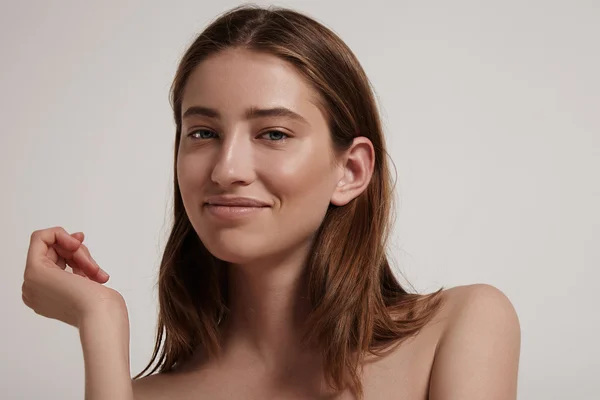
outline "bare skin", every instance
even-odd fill
[[[418,335],[407,340],[384,357],[369,356],[362,375],[365,400],[405,399],[409,400],[492,399],[516,399],[516,393],[520,342],[519,325],[513,306],[502,293],[493,287],[482,284],[456,287],[444,291],[445,303],[436,316]],[[222,360],[209,362],[197,359],[172,374],[158,374],[134,381],[133,386],[136,400],[197,399],[291,399],[323,399],[352,400],[356,398],[347,390],[335,396],[326,386],[320,362],[315,354],[298,359],[289,358],[287,366],[278,371],[268,371],[250,355],[240,352]]]
[[[183,116],[178,161],[178,180],[185,208],[194,228],[210,252],[229,263],[231,312],[222,327],[226,336],[220,360],[208,361],[200,354],[176,372],[143,378],[134,382],[135,398],[145,400],[176,399],[352,399],[348,391],[335,398],[325,384],[319,351],[301,350],[299,333],[310,309],[306,299],[305,264],[313,234],[318,228],[330,203],[343,206],[364,191],[372,175],[374,152],[369,139],[360,136],[342,155],[332,153],[326,117],[319,107],[315,91],[292,66],[272,55],[240,49],[229,49],[212,56],[196,67],[187,84],[182,103]],[[446,304],[427,327],[383,358],[369,357],[362,376],[366,399],[515,399],[519,341],[518,321],[511,304],[501,292],[490,286],[476,285],[451,289],[444,293]],[[211,196],[223,194],[250,197],[263,202],[268,206],[241,219],[217,216],[206,202]],[[266,109],[282,106],[300,115],[301,119],[278,115],[249,115],[253,109]]]
[[[184,115],[177,164],[179,185],[186,212],[198,236],[210,252],[228,263],[230,283],[229,314],[222,325],[225,338],[221,359],[208,361],[201,353],[173,373],[156,375],[131,382],[129,374],[129,322],[125,303],[119,293],[103,285],[110,278],[92,259],[80,233],[69,234],[61,226],[33,232],[26,264],[22,292],[23,302],[40,315],[62,321],[79,329],[85,364],[86,400],[235,399],[353,399],[348,390],[335,397],[325,383],[319,350],[301,350],[299,333],[310,311],[306,298],[305,262],[314,236],[330,203],[342,207],[364,191],[372,177],[374,157],[373,145],[366,137],[357,137],[345,152],[333,152],[326,117],[311,86],[289,64],[271,55],[230,48],[202,62],[191,75],[183,98]],[[383,358],[368,357],[362,375],[365,399],[502,400],[515,399],[520,342],[519,320],[510,302],[499,290],[487,285],[473,285],[446,290],[444,307],[416,337],[407,340]],[[261,202],[261,208],[233,206],[232,199]]]
[[[110,277],[93,259],[87,247],[83,244],[84,236],[83,231],[69,234],[63,227],[52,227],[32,232],[27,256],[22,287],[22,301],[38,315],[61,321],[78,329],[84,358],[85,378],[85,400],[133,399],[129,359],[129,323],[126,305],[121,295],[115,290],[103,285]],[[67,271],[67,264],[72,270]]]

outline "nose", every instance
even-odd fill
[[[242,131],[229,135],[225,135],[225,138],[221,139],[219,152],[217,152],[211,176],[212,181],[225,188],[237,184],[245,186],[250,184],[255,178],[253,161],[252,144],[249,135],[244,135]]]

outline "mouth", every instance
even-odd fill
[[[263,208],[270,207],[270,204],[264,201],[255,198],[245,197],[223,196],[214,196],[207,199],[206,198],[205,205],[213,207],[254,208]]]
[[[268,208],[269,206],[260,205],[246,204],[232,204],[212,203],[205,203],[205,206],[210,207],[219,207],[240,208]]]
[[[254,215],[270,207],[268,206],[239,205],[231,205],[217,204],[205,203],[205,208],[209,215],[218,219],[223,220],[227,220],[238,219]]]

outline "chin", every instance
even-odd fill
[[[248,252],[244,252],[239,249],[233,249],[226,246],[206,246],[210,253],[219,259],[225,262],[233,264],[247,264],[252,262],[257,257],[253,257],[253,255]]]
[[[247,264],[264,256],[266,251],[261,244],[259,239],[256,234],[251,236],[232,232],[226,233],[222,232],[218,233],[216,232],[208,233],[199,236],[207,249],[211,254],[219,259],[229,263],[238,264]]]

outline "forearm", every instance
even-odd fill
[[[126,308],[122,306],[111,306],[97,310],[82,321],[79,329],[84,358],[85,374],[85,400],[133,400],[133,393],[130,372],[129,349],[129,322]]]

